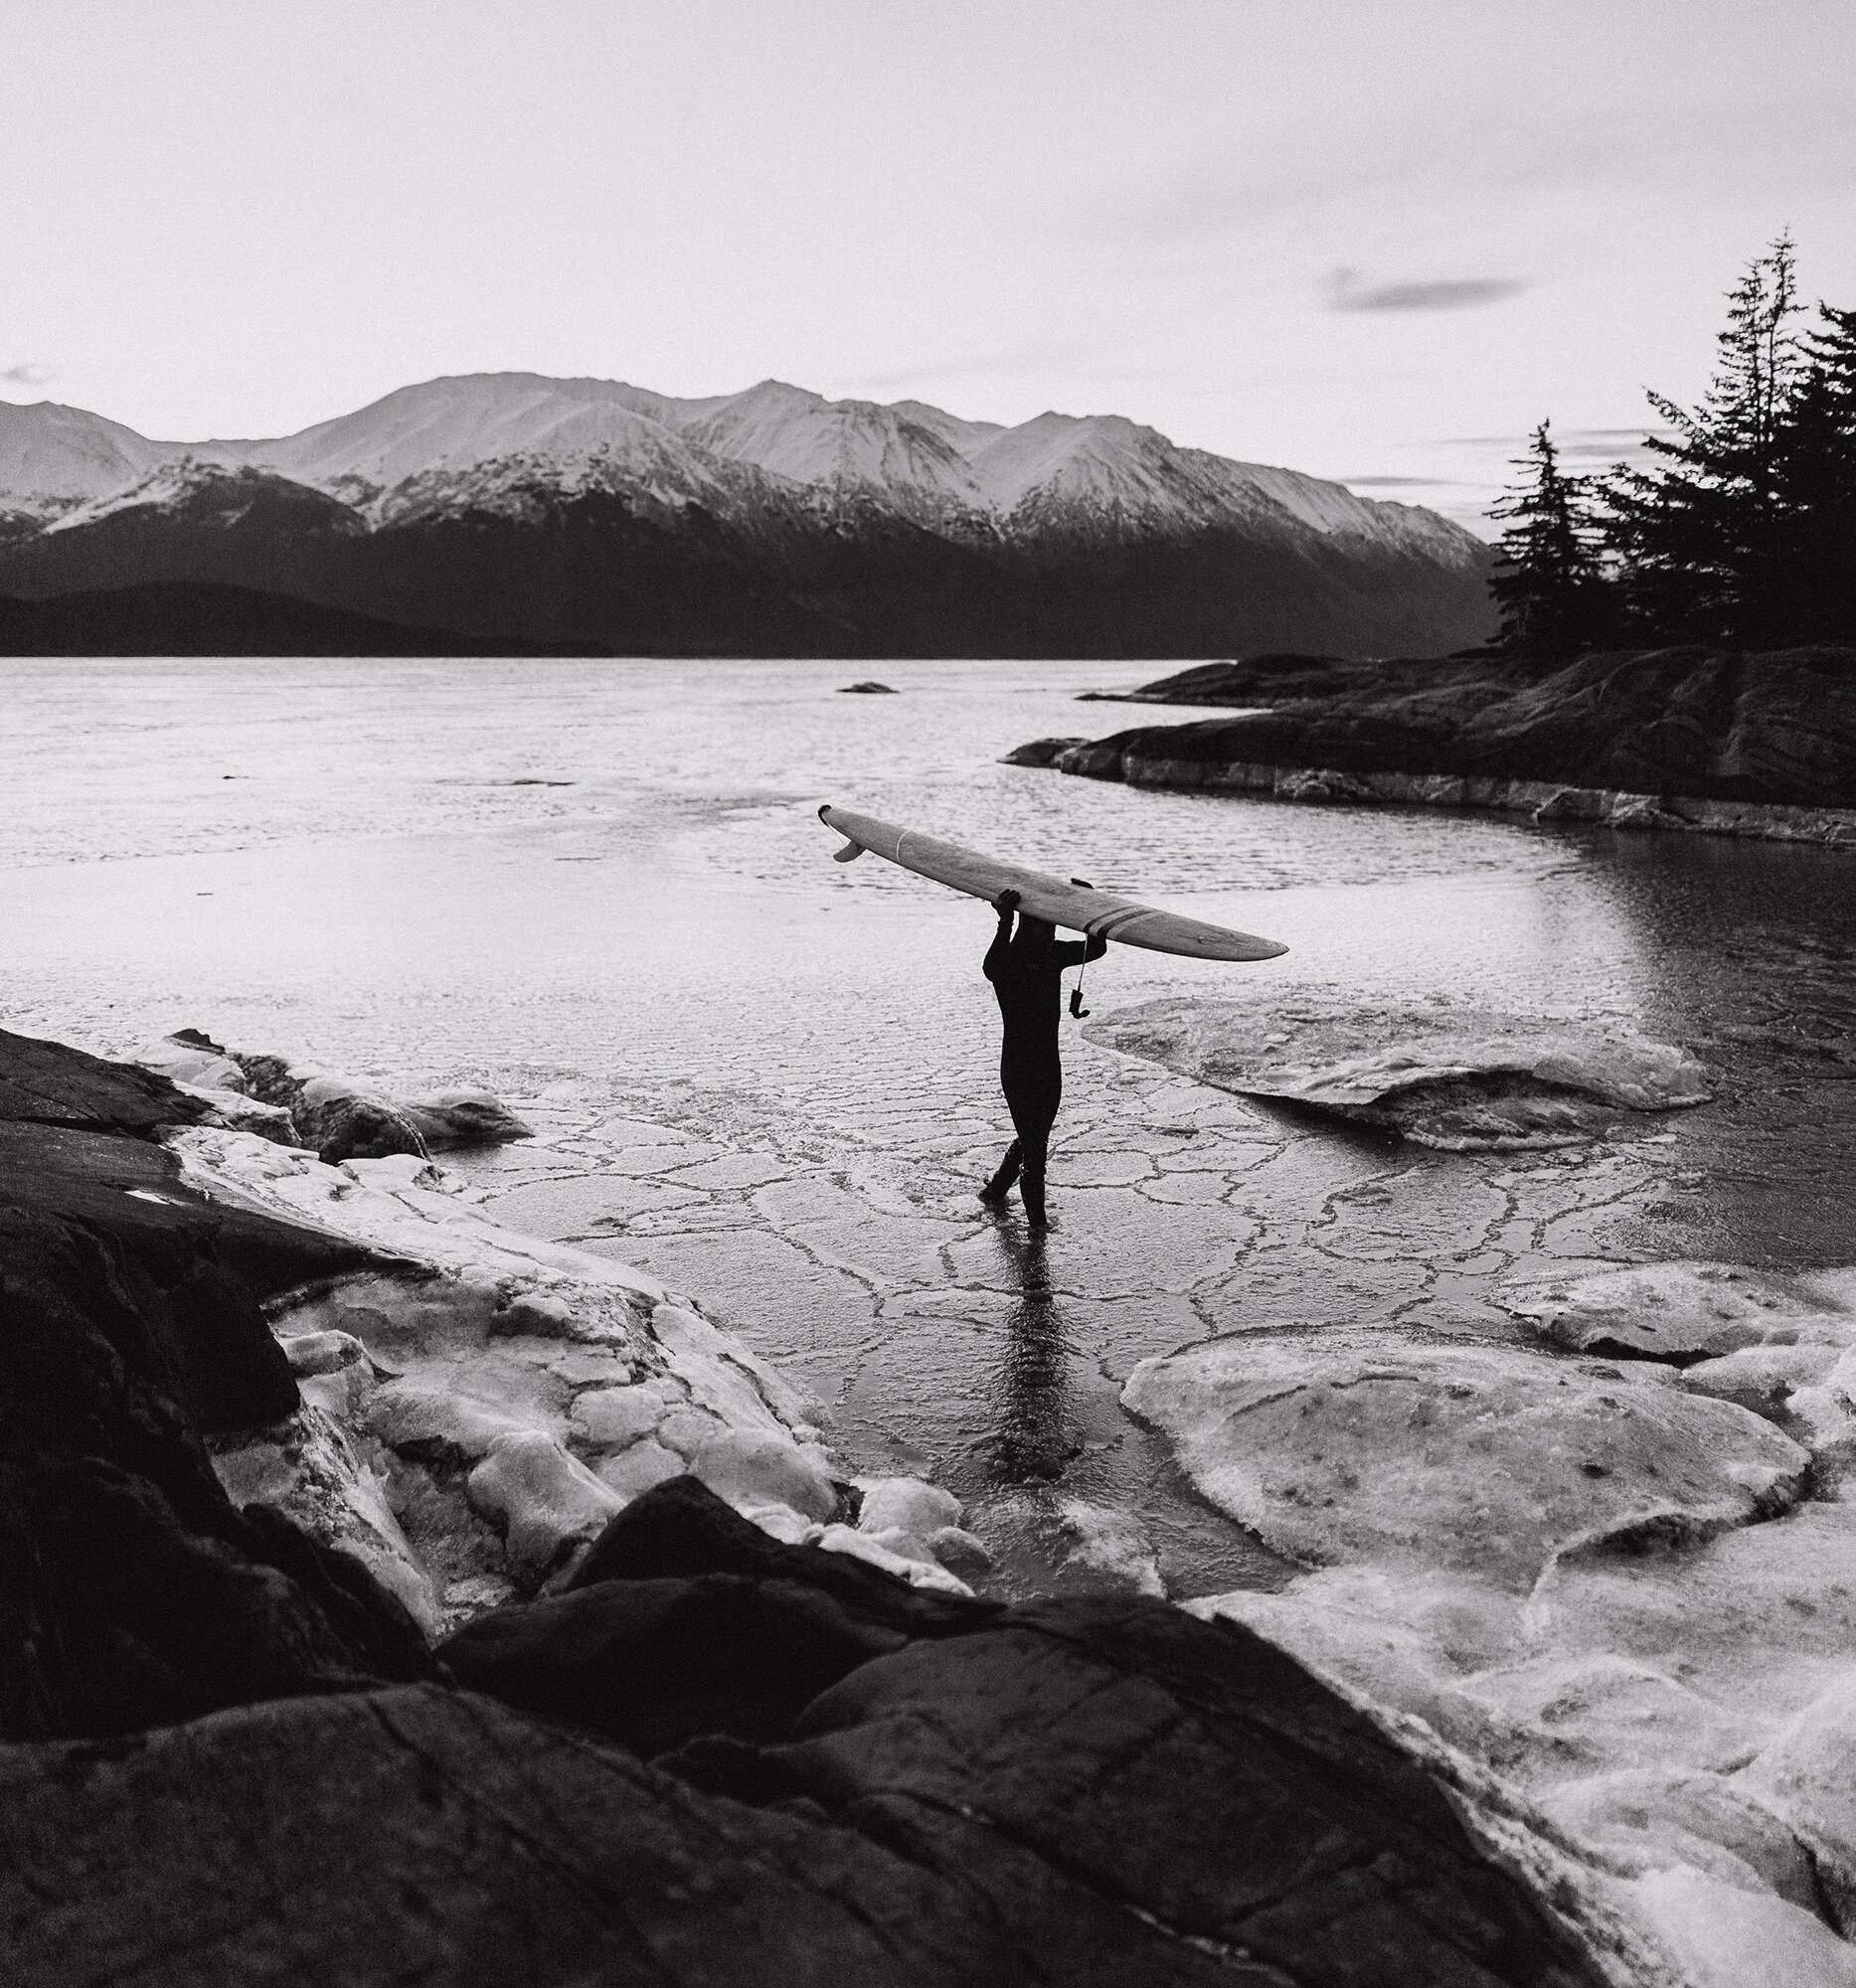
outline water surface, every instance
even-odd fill
[[[1115,1399],[1133,1362],[1209,1334],[1286,1323],[1402,1323],[1443,1332],[1512,1332],[1490,1294],[1519,1276],[1650,1256],[1722,1256],[1781,1267],[1850,1259],[1856,1114],[1856,862],[1818,849],[1561,828],[1444,812],[1298,807],[1251,797],[1152,793],[996,763],[1027,738],[1112,728],[1075,693],[1136,681],[1138,664],[98,661],[0,662],[7,802],[0,824],[0,1025],[121,1053],[176,1026],[309,1055],[398,1088],[476,1080],[528,1101],[544,1139],[460,1162],[496,1191],[504,1219],[641,1263],[689,1289],[830,1405],[838,1446],[855,1467],[928,1470],[958,1491],[1001,1552],[1005,1591],[1158,1574],[1178,1594],[1280,1576],[1269,1558],[1199,1503]],[[1443,1155],[1263,1108],[1066,1036],[1068,1086],[1051,1168],[1058,1228],[1042,1250],[972,1201],[1010,1131],[996,1084],[996,1017],[978,967],[991,913],[871,858],[839,867],[813,809],[828,799],[1287,941],[1285,959],[1235,968],[1116,949],[1089,973],[1096,1012],[1163,994],[1462,1005],[1627,1022],[1695,1048],[1717,1075],[1718,1101],[1582,1150],[1534,1155]],[[843,696],[835,687],[880,670],[898,697]]]

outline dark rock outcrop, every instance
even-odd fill
[[[297,1410],[298,1388],[259,1308],[259,1296],[372,1261],[356,1244],[195,1194],[167,1153],[140,1138],[47,1121],[43,1115],[0,1121],[0,1738],[123,1733],[257,1699],[435,1674],[413,1622],[358,1564],[323,1548],[270,1512],[234,1510],[215,1475],[203,1436],[275,1422]],[[151,1128],[188,1101],[161,1077],[29,1039],[0,1035],[0,1107]]]
[[[1115,779],[1129,760],[1317,768],[1346,775],[1397,772],[1568,783],[1587,788],[1714,800],[1843,807],[1856,804],[1856,649],[1819,647],[1748,655],[1686,648],[1589,655],[1562,667],[1482,656],[1372,665],[1299,657],[1265,657],[1252,663],[1203,666],[1135,694],[1178,702],[1263,705],[1267,709],[1181,726],[1137,728],[1080,748],[1063,761],[1067,770]]]
[[[55,1125],[149,1138],[163,1125],[199,1123],[209,1115],[209,1106],[179,1090],[169,1079],[137,1065],[112,1063],[56,1043],[0,1031],[0,1120]]]
[[[805,1580],[759,1582],[701,1567],[732,1552],[730,1513],[708,1534],[702,1495],[664,1489],[638,1502],[666,1508],[628,1547],[662,1559],[682,1540],[683,1570],[635,1581],[602,1579],[523,1611],[553,1678],[506,1660],[520,1629],[476,1636],[478,1694],[419,1688],[256,1706],[113,1747],[23,1747],[0,1759],[0,1914],[26,1933],[27,1982],[127,1974],[146,1981],[243,1978],[259,1968],[373,1983],[418,1969],[434,1980],[934,1983],[1080,1981],[1593,1985],[1603,1978],[1572,1930],[1475,1843],[1445,1791],[1369,1720],[1260,1638],[1142,1599],[948,1608],[936,1602],[936,1635],[884,1626]],[[785,1567],[820,1572],[833,1557],[793,1548]],[[539,1711],[540,1724],[482,1694],[486,1684]],[[82,1912],[47,1902],[82,1891]]]
[[[1077,736],[1040,738],[1017,747],[1003,756],[1002,763],[1039,767],[1051,766],[1061,752],[1089,744],[1087,739]]]

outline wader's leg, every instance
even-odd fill
[[[1023,1150],[1022,1198],[1028,1224],[1034,1231],[1048,1227],[1045,1199],[1045,1175],[1048,1141],[1048,1131],[1044,1137],[1026,1141]]]
[[[997,1171],[979,1194],[981,1201],[1000,1206],[1005,1202],[1014,1183],[1018,1179],[1021,1166],[1021,1142],[1015,1138],[1008,1148]]]

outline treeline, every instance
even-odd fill
[[[1732,292],[1713,382],[1693,410],[1649,394],[1667,432],[1644,437],[1658,463],[1583,477],[1564,474],[1547,420],[1534,432],[1522,479],[1492,514],[1507,521],[1490,585],[1501,613],[1500,646],[1517,653],[1560,654],[1606,646],[1695,642],[1750,649],[1856,640],[1856,312],[1819,303],[1808,316],[1795,295],[1793,245],[1781,236]]]

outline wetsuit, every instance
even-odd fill
[[[1043,920],[1025,919],[1012,937],[1012,911],[1001,911],[997,932],[982,967],[992,984],[1004,1020],[1000,1078],[1017,1135],[981,1198],[1000,1203],[1022,1171],[1022,1194],[1028,1220],[1041,1228],[1045,1223],[1045,1171],[1049,1137],[1061,1101],[1062,1076],[1059,1043],[1062,971],[1103,955],[1108,941],[1093,936],[1085,942],[1057,942]]]

